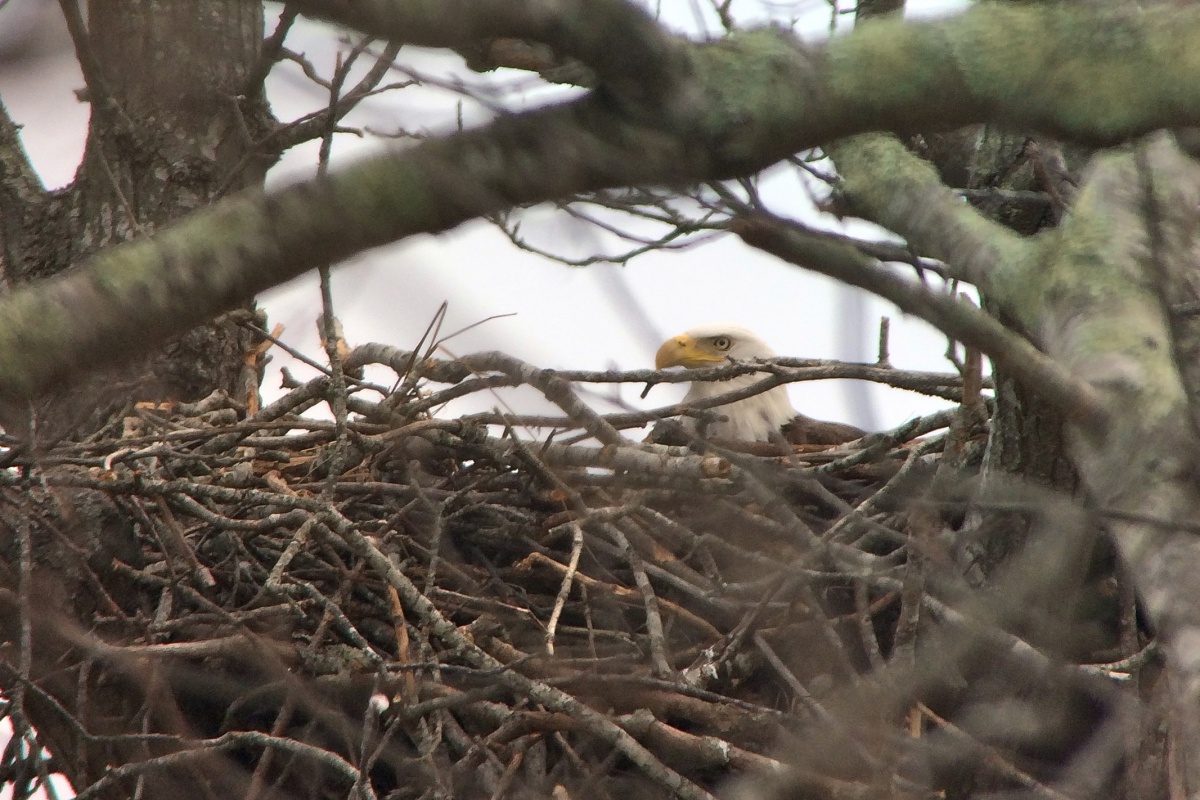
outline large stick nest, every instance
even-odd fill
[[[10,747],[4,764],[20,793],[51,769],[63,769],[86,795],[198,791],[186,781],[202,780],[211,796],[572,797],[702,797],[718,788],[761,796],[960,796],[982,789],[1054,795],[1074,779],[1087,733],[1113,715],[1112,671],[1071,664],[1118,661],[1140,648],[1133,603],[1082,513],[1025,487],[981,499],[976,480],[988,427],[983,402],[958,376],[907,373],[885,367],[789,361],[709,371],[761,370],[766,384],[812,377],[854,377],[887,382],[959,402],[945,412],[837,448],[730,448],[698,439],[683,448],[641,443],[618,432],[678,409],[599,416],[580,400],[572,380],[658,382],[683,378],[659,373],[573,374],[539,370],[497,353],[443,363],[376,345],[346,356],[347,384],[327,376],[299,385],[269,407],[250,411],[220,395],[190,406],[136,408],[93,439],[34,454],[14,452],[5,480],[7,641],[5,676],[14,724],[55,755]],[[560,417],[431,417],[428,412],[456,395],[513,385],[531,385],[563,411]],[[1034,543],[993,570],[991,543],[1016,537]],[[358,377],[367,363],[391,366],[396,385],[372,387]],[[322,402],[346,414],[339,423],[301,415]]]

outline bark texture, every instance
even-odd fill
[[[259,145],[269,120],[260,86],[249,85],[262,41],[263,14],[260,4],[229,0],[201,4],[152,0],[90,3],[85,30],[74,31],[92,113],[84,159],[72,185],[53,194],[40,191],[34,177],[17,172],[6,186],[3,268],[10,288],[58,275],[103,249],[124,242],[150,239],[162,226],[202,208],[224,194],[259,184],[274,157]],[[5,404],[0,413],[5,429],[36,447],[92,433],[116,411],[135,402],[194,401],[217,388],[244,400],[257,392],[257,368],[244,359],[255,343],[245,329],[229,321],[210,321],[188,330],[143,332],[142,356],[73,383],[69,389],[42,396],[33,404]],[[191,321],[202,323],[208,315],[194,315]],[[9,152],[19,152],[10,138]],[[249,309],[250,297],[240,300]]]
[[[259,184],[274,155],[262,152],[258,140],[270,121],[260,87],[248,83],[259,58],[263,28],[262,5],[241,0],[100,0],[90,3],[85,19],[74,17],[74,40],[87,85],[80,93],[92,109],[85,155],[72,185],[47,193],[30,169],[7,117],[0,125],[0,265],[8,295],[52,279],[71,280],[72,266],[122,242],[147,241],[171,222],[203,208],[222,195]],[[16,574],[22,559],[15,536],[4,540],[4,601],[12,603],[18,590],[32,592],[53,625],[38,627],[31,668],[42,690],[25,695],[22,712],[55,754],[71,754],[57,765],[77,788],[92,785],[114,765],[147,755],[144,745],[106,744],[102,737],[128,733],[130,722],[146,712],[147,699],[171,690],[152,671],[93,669],[79,638],[122,609],[153,613],[132,583],[117,581],[105,596],[87,576],[87,558],[107,574],[114,560],[137,564],[141,558],[131,511],[100,492],[67,489],[51,501],[66,520],[58,540],[41,537],[29,557],[37,567],[24,585]],[[219,389],[244,402],[257,393],[259,365],[246,357],[256,343],[244,327],[200,313],[188,320],[198,326],[143,332],[139,356],[86,375],[32,401],[0,406],[0,423],[27,448],[41,453],[61,440],[91,436],[136,402],[191,402]],[[179,790],[178,773],[149,777],[145,790],[157,794]],[[219,787],[220,773],[209,761],[189,771],[193,778]],[[7,619],[5,634],[13,642],[21,637],[14,616]],[[174,721],[158,722],[186,732],[185,715],[176,709]],[[33,359],[42,357],[35,342],[27,339],[19,346]],[[10,698],[22,679],[7,673],[4,690]],[[88,731],[86,735],[62,713],[67,708]],[[242,297],[235,304],[250,309],[252,298]],[[56,324],[47,316],[38,325]]]

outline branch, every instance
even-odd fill
[[[6,285],[15,280],[21,271],[19,262],[23,256],[27,257],[30,220],[38,218],[38,213],[48,196],[30,160],[19,135],[20,127],[10,115],[4,104],[0,100],[0,282]]]
[[[1200,584],[1200,546],[1187,528],[1199,514],[1194,466],[1200,447],[1180,370],[1192,367],[1180,358],[1170,313],[1171,285],[1194,281],[1196,252],[1200,252],[1194,213],[1200,198],[1200,167],[1181,153],[1169,136],[1156,137],[1135,156],[1125,151],[1099,157],[1062,226],[1032,241],[1022,241],[952,198],[931,172],[891,137],[867,136],[831,148],[853,204],[873,219],[908,237],[911,245],[960,264],[971,279],[1034,336],[1050,358],[1120,413],[1109,415],[1104,425],[1074,432],[1070,453],[1094,501],[1129,516],[1109,526],[1134,577],[1172,666],[1184,778],[1191,793],[1200,787],[1200,726],[1194,724],[1200,704]],[[1136,521],[1137,516],[1169,520],[1178,527]]]
[[[920,317],[955,339],[980,350],[1019,380],[1043,393],[1048,400],[1082,424],[1095,427],[1108,417],[1102,399],[1089,384],[1073,376],[1022,337],[981,310],[967,304],[948,294],[937,293],[925,285],[905,280],[849,246],[805,235],[782,220],[762,216],[738,221],[733,228],[747,243],[788,261],[874,293],[894,303],[902,310]]]
[[[834,161],[842,180],[841,193],[855,213],[903,236],[915,251],[948,263],[969,281],[990,292],[992,271],[1000,264],[1026,259],[1032,247],[1024,238],[985,216],[943,183],[932,165],[909,151],[893,135],[867,134],[836,142],[824,149]]]
[[[720,81],[730,87],[724,122],[764,122],[773,117],[778,137],[795,136],[784,120],[807,132],[818,131],[815,143],[789,148],[784,155],[858,131],[947,129],[986,119],[1006,127],[1029,128],[1066,140],[1111,145],[1157,128],[1195,125],[1200,116],[1188,70],[1197,68],[1193,54],[1200,14],[1196,8],[1147,9],[1131,14],[1118,8],[982,6],[948,19],[919,23],[876,19],[858,26],[854,34],[808,50],[768,31],[733,35],[718,47],[724,59],[692,58],[702,85]],[[517,0],[439,2],[435,0],[302,0],[292,5],[305,14],[351,27],[371,35],[431,47],[472,47],[484,40],[506,37],[538,41],[595,69],[601,81],[625,100],[662,101],[673,107],[694,103],[700,98],[678,96],[683,41],[666,36],[640,8],[623,0],[555,0],[533,4]]]
[[[597,70],[603,86],[581,101],[496,120],[489,126],[368,159],[342,171],[270,193],[245,192],[164,230],[158,237],[108,250],[69,274],[6,296],[0,304],[0,392],[9,399],[29,398],[80,370],[126,357],[314,267],[419,233],[441,232],[473,218],[521,205],[619,186],[676,186],[752,173],[800,150],[865,130],[947,127],[986,120],[1090,143],[1116,142],[1164,126],[1200,125],[1200,67],[1188,55],[1200,34],[1200,9],[1154,8],[1132,15],[1087,8],[979,6],[956,18],[920,23],[880,21],[821,47],[806,48],[776,30],[751,31],[706,45],[686,45],[663,34],[640,12],[616,0],[530,4],[502,0],[474,3],[357,1],[337,4],[341,20],[418,44],[443,46],[481,32],[542,38]],[[311,12],[332,7],[312,0],[296,5]],[[633,73],[648,84],[645,92],[630,86]],[[884,68],[893,80],[875,79]]]
[[[1169,306],[1171,285],[1195,280],[1200,234],[1196,226],[1196,209],[1200,199],[1200,165],[1180,152],[1171,137],[1162,134],[1141,145],[1137,155],[1125,150],[1098,158],[1069,215],[1046,243],[1046,258],[1030,264],[1008,292],[1009,309],[1027,324],[1035,322],[1047,353],[1104,394],[1123,413],[1113,416],[1103,435],[1076,434],[1071,440],[1071,453],[1093,501],[1122,515],[1109,523],[1111,531],[1161,639],[1170,669],[1181,769],[1188,794],[1200,787],[1200,616],[1200,541],[1188,529],[1200,515],[1194,464],[1200,445],[1180,371],[1191,366],[1176,362],[1175,336]]]
[[[10,115],[6,107],[0,101],[0,186],[3,217],[19,213],[44,199],[45,190],[24,148],[19,135],[20,127]]]
[[[372,36],[422,46],[459,49],[475,48],[482,42],[499,38],[528,39],[551,46],[559,56],[573,57],[593,68],[600,80],[624,100],[648,109],[674,103],[679,74],[688,68],[684,41],[667,35],[642,8],[624,0],[553,0],[533,4],[520,0],[352,0],[335,4],[322,0],[301,0],[290,4],[303,14],[353,28]]]

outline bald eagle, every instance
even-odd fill
[[[866,432],[849,425],[817,420],[798,413],[792,405],[786,387],[781,385],[757,395],[712,408],[726,419],[709,423],[705,434],[716,439],[744,442],[762,442],[776,440],[780,434],[790,444],[838,444],[861,438]],[[680,366],[687,368],[711,367],[732,361],[749,361],[772,358],[777,354],[759,337],[744,327],[726,322],[698,327],[667,340],[656,353],[656,369]],[[687,404],[725,394],[763,380],[763,373],[750,373],[720,381],[693,381],[683,401]],[[686,416],[682,421],[685,431],[696,431],[696,420]]]

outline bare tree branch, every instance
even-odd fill
[[[1200,9],[1155,9],[1114,17],[1088,8],[981,7],[948,21],[865,25],[860,33],[807,49],[776,32],[758,30],[704,46],[688,46],[690,75],[670,85],[670,95],[679,99],[661,115],[650,119],[644,109],[630,117],[607,93],[598,90],[583,101],[495,121],[489,126],[362,162],[331,176],[292,186],[268,196],[247,193],[198,214],[149,241],[97,255],[86,269],[12,296],[0,304],[0,375],[8,398],[27,397],[84,366],[115,360],[321,263],[420,232],[438,232],[488,212],[605,187],[659,183],[675,185],[747,173],[811,146],[867,128],[953,125],[988,118],[1004,124],[1032,126],[1078,140],[1114,141],[1169,124],[1200,124],[1200,83],[1184,72],[1186,64],[1163,55],[1189,46],[1200,26]],[[979,54],[1004,52],[993,40],[987,48],[965,46],[985,35],[1036,35],[1047,60],[1067,50],[1077,60],[1092,57],[1094,69],[1112,75],[1108,83],[1091,79],[1089,69],[1073,69],[1048,92],[1039,65],[992,63]],[[902,93],[853,78],[870,64],[869,74],[878,74],[872,58],[892,58],[893,75],[918,70],[930,86]],[[470,34],[474,22],[452,26],[444,35],[435,23],[446,21],[444,13],[414,20],[398,16],[411,40],[434,44]],[[1115,60],[1105,45],[1082,50],[1079,30],[1103,29],[1108,43],[1113,28],[1128,32],[1124,41],[1155,42]],[[1144,89],[1120,104],[1093,102],[1102,86],[1139,85]],[[586,47],[611,53],[608,41],[586,43],[587,33],[564,34],[568,46],[603,61]],[[663,36],[649,33],[644,57],[655,63],[672,60],[655,48]],[[633,18],[636,31],[649,29],[621,4],[605,3],[616,19]],[[1171,81],[1145,80],[1150,69],[1169,61]],[[358,8],[364,27],[374,19],[360,9],[411,8],[383,2]],[[1036,78],[1043,106],[1020,88]],[[546,35],[546,18],[527,23],[528,32]],[[613,69],[644,67],[641,61],[605,61]],[[525,5],[497,1],[494,8],[510,11]],[[674,54],[682,44],[661,46]]]
[[[959,341],[978,348],[1018,379],[1044,393],[1048,399],[1086,428],[1103,425],[1108,413],[1099,394],[1087,383],[1074,377],[1019,335],[982,311],[949,294],[939,293],[919,283],[907,281],[851,247],[807,236],[781,220],[758,217],[738,222],[733,228],[748,243],[794,263],[872,292],[893,302],[903,310],[921,317]]]

